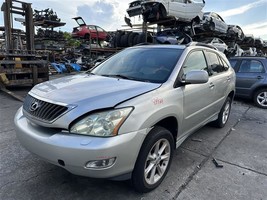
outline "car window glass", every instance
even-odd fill
[[[111,57],[111,58],[97,66],[92,72],[97,75],[108,76],[122,76],[127,77],[130,79],[141,81],[157,83],[162,83],[166,81],[173,70],[183,50],[179,49],[159,48],[155,49],[151,48],[136,48],[134,49],[127,49]]]
[[[104,32],[104,30],[102,28],[98,27],[96,27],[98,32]]]
[[[222,62],[225,70],[228,70],[230,66],[229,67],[229,63],[228,65],[227,63],[224,59],[220,57],[220,59]]]
[[[213,75],[223,72],[224,71],[225,71],[224,67],[220,62],[218,57],[216,53],[210,52],[206,52],[206,54],[208,57],[208,61],[212,76]]]
[[[217,16],[218,20],[222,21],[223,23],[224,21],[218,14]]]
[[[189,55],[185,62],[183,66],[183,71],[185,75],[188,71],[197,70],[206,70],[207,72],[207,66],[206,61],[204,55],[202,51],[195,51],[190,54]]]
[[[237,60],[231,60],[233,59],[229,60],[231,66],[235,69],[236,69]]]
[[[264,72],[264,68],[262,64],[258,61],[254,60],[243,60],[240,66],[239,71],[239,72],[248,73],[260,73]]]
[[[86,27],[90,30],[94,30],[95,32],[95,27],[93,26],[88,26]]]

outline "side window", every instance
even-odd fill
[[[220,57],[221,60],[223,64],[225,72],[226,71],[228,70],[230,66],[229,65],[224,59]]]
[[[225,71],[225,69],[223,65],[219,60],[219,59],[216,53],[210,52],[205,52],[208,58],[208,64],[210,68],[211,72],[211,75],[215,75],[217,74]]]
[[[256,60],[243,60],[241,64],[238,72],[249,73],[264,73],[264,68],[261,62],[260,62]]]
[[[236,72],[237,70],[237,66],[238,60],[234,60],[232,59],[228,61],[230,62],[232,69],[233,67]]]
[[[195,70],[206,70],[207,72],[207,66],[206,61],[204,55],[202,51],[195,51],[191,53],[190,53],[185,62],[183,66],[183,68],[184,74],[185,74],[190,71]]]
[[[93,26],[87,26],[88,29],[92,31],[95,31],[95,27]]]
[[[102,28],[98,27],[96,27],[97,31],[100,32],[105,32]]]

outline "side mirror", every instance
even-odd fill
[[[184,82],[186,84],[198,84],[207,83],[209,79],[209,75],[208,75],[207,71],[199,70],[192,70],[194,71],[190,71],[184,75],[183,83]]]

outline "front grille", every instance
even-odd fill
[[[42,121],[51,122],[68,110],[68,107],[63,106],[50,103],[37,99],[33,97],[28,94],[26,98],[25,99],[23,106],[23,110],[27,112],[30,116]]]

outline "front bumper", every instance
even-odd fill
[[[45,160],[51,163],[62,167],[74,174],[84,176],[98,178],[110,178],[122,176],[122,175],[131,173],[133,169],[140,149],[143,141],[146,135],[146,130],[143,130],[120,135],[115,137],[104,138],[87,136],[70,134],[67,132],[41,127],[30,123],[23,115],[21,107],[16,114],[15,119],[14,118],[17,137],[22,145],[31,152],[39,156]],[[108,168],[97,169],[85,168],[85,165],[88,161],[105,159],[115,157],[117,158],[114,164]],[[65,166],[59,165],[64,161]]]

